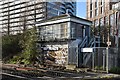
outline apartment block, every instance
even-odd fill
[[[118,4],[119,2],[119,0],[87,0],[87,19],[93,21],[93,25],[94,27],[103,26],[110,26],[110,33],[111,41],[113,42],[113,46],[116,46],[114,44],[115,40],[115,36],[117,36],[118,32],[117,34],[118,30],[117,32],[118,26],[118,20],[119,12],[116,8],[115,10],[115,4]]]
[[[35,25],[37,22],[42,20],[45,19],[51,18],[51,17],[60,15],[68,13],[68,14],[72,15],[76,15],[76,2],[45,2],[45,0],[1,0],[0,3],[0,8],[1,12],[0,19],[0,26],[1,30],[0,31],[4,34],[14,34],[21,33],[25,30],[30,28],[35,27]]]

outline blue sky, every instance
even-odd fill
[[[86,18],[86,1],[85,3],[86,0],[83,2],[78,1],[77,4],[77,16],[82,18]]]

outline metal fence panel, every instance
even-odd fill
[[[116,67],[120,67],[120,49],[118,48],[108,48],[107,50],[107,47],[96,47],[95,46],[94,51],[92,54],[92,58],[91,56],[90,60],[87,60],[90,62],[87,62],[92,64],[90,65],[91,64],[85,65],[91,67],[94,69],[99,70],[107,70],[107,66],[109,71],[110,69]],[[108,52],[108,56],[107,58],[107,54]]]

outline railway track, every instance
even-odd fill
[[[70,80],[69,79],[71,80],[70,78],[74,79],[72,80],[80,79],[87,79],[91,78],[98,77],[98,78],[102,76],[103,76],[107,75],[103,73],[88,73],[90,72],[86,73],[80,73],[70,72],[60,71],[50,70],[42,68],[37,69],[39,68],[32,68],[28,67],[30,68],[25,67],[21,67],[15,66],[17,67],[13,66],[15,67],[11,66],[13,67],[8,66],[10,67],[6,66],[3,66],[5,67],[2,67],[2,74],[5,75],[11,76],[14,77],[12,76],[17,77],[22,77],[29,80],[40,80],[44,79],[42,80],[46,79],[44,80],[48,79],[46,80],[53,78],[61,78],[59,79],[64,80],[66,77],[67,79],[65,80]],[[56,79],[51,79],[54,80],[58,80]]]
[[[41,77],[45,76],[52,77],[75,77],[80,76],[73,73],[66,72],[60,71],[56,71],[44,69],[36,69],[30,68],[32,69],[28,68],[30,69],[26,68],[29,70],[22,70],[25,68],[14,68],[16,67],[12,68],[14,67],[10,68],[3,67],[2,69],[2,73],[6,73],[10,74],[15,75],[26,77]]]

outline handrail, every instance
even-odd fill
[[[85,45],[87,41],[87,36],[85,36],[85,37],[82,42],[81,41],[80,47],[83,47],[84,43]]]
[[[94,38],[92,38],[89,43],[88,46],[88,47],[92,47],[92,45],[94,42]]]
[[[91,53],[86,53],[83,58],[83,65],[86,65],[89,60],[91,56]]]
[[[83,58],[83,65],[87,65],[87,64],[90,60],[92,54],[90,53],[84,53]],[[94,43],[99,43],[99,38],[101,37],[98,36],[96,36],[92,38],[91,39],[88,44],[87,47],[93,47]],[[86,39],[85,41],[86,37],[82,43],[82,46],[84,42],[85,44]],[[98,40],[97,41],[97,39],[98,39]]]

